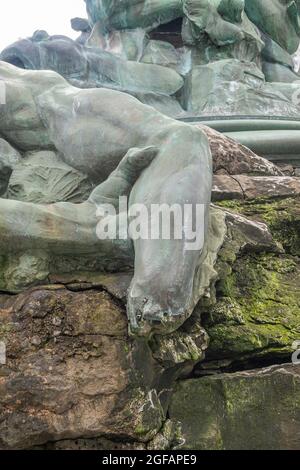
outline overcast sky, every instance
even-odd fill
[[[31,36],[34,31],[38,29],[42,29],[47,30],[50,35],[57,34],[64,34],[74,38],[79,35],[71,29],[70,23],[70,19],[77,16],[86,17],[85,4],[84,0],[1,0],[0,29],[0,51],[13,42],[20,38]]]

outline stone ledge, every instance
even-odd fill
[[[172,423],[180,423],[181,435],[181,444],[177,449],[218,450],[298,450],[300,437],[300,366],[283,365],[269,368],[231,374],[225,374],[194,380],[183,381],[179,383],[172,399],[169,414]]]
[[[212,200],[215,202],[223,200],[231,200],[235,199],[242,200],[250,200],[263,198],[268,199],[296,197],[300,195],[300,177],[276,176],[259,176],[237,175],[232,176],[226,175],[215,175],[213,179]]]

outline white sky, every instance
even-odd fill
[[[86,13],[84,0],[1,0],[0,29],[0,51],[13,42],[21,38],[32,36],[33,32],[38,29],[45,29],[50,35],[57,34],[62,34],[75,38],[81,33],[77,33],[71,29],[70,22],[71,18],[78,16],[81,17],[87,17]]]

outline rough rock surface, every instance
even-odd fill
[[[99,449],[246,448],[298,448],[299,406],[295,398],[299,392],[299,374],[287,366],[270,370],[258,369],[253,372],[237,372],[246,369],[289,361],[300,335],[300,225],[299,178],[283,175],[281,169],[219,133],[204,127],[212,148],[215,175],[213,196],[218,206],[212,207],[210,243],[198,286],[201,300],[190,319],[175,333],[164,336],[154,336],[148,341],[128,337],[125,304],[132,273],[100,274],[96,260],[56,259],[51,269],[44,253],[25,253],[21,259],[0,259],[0,285],[14,292],[26,289],[21,295],[0,295],[0,340],[6,344],[7,362],[0,367],[0,448]],[[38,192],[49,199],[73,197],[83,198],[89,183],[86,179],[59,162],[54,152],[46,151],[21,155],[2,139],[1,154],[6,186],[23,200],[38,197]],[[278,400],[276,417],[262,394],[260,388]],[[45,156],[54,164],[46,175],[42,164]],[[42,285],[28,290],[28,283],[37,281]],[[69,177],[73,191],[63,190]],[[251,390],[248,401],[243,399],[245,390]],[[251,431],[249,441],[244,437],[248,427]],[[232,404],[236,397],[242,397],[234,408]],[[256,436],[255,426],[265,431]],[[274,434],[266,432],[271,428],[277,430]]]
[[[172,333],[159,335],[162,316],[152,317],[151,334],[146,339],[129,336],[126,312],[128,289],[132,279],[133,244],[115,244],[101,252],[95,233],[95,211],[84,204],[67,204],[85,200],[97,182],[105,180],[115,168],[111,152],[115,143],[124,142],[141,128],[144,142],[145,125],[132,100],[120,95],[103,108],[106,118],[114,101],[118,109],[110,121],[125,124],[119,137],[100,123],[96,103],[103,103],[103,96],[90,100],[89,111],[74,128],[71,123],[80,110],[54,95],[55,108],[68,109],[61,122],[46,113],[48,95],[58,77],[46,72],[47,86],[42,85],[44,105],[17,78],[8,84],[5,109],[0,118],[2,135],[8,142],[0,138],[0,189],[2,252],[0,259],[0,449],[12,449],[298,449],[300,445],[300,366],[290,365],[292,353],[300,346],[300,189],[296,158],[292,165],[278,168],[241,145],[204,126],[213,155],[215,173],[213,199],[218,205],[211,208],[208,241],[202,251],[201,268],[187,278],[193,286],[191,311],[200,300],[189,320],[172,326]],[[169,116],[242,114],[299,116],[298,87],[292,55],[299,46],[300,1],[293,0],[204,0],[86,0],[89,20],[75,18],[71,26],[82,35],[75,41],[40,30],[7,48],[0,57],[19,68],[56,70],[78,88],[106,87],[125,91]],[[155,288],[163,299],[187,289],[186,284],[171,282],[171,291],[161,287],[169,273],[165,270]],[[189,156],[189,138],[182,139],[180,132],[170,156]],[[147,198],[154,182],[167,193],[158,173],[140,180]],[[74,236],[59,251],[49,252],[53,233],[65,240],[66,232]],[[2,74],[28,76],[31,87],[39,74],[13,70],[1,63]],[[44,203],[60,202],[60,218],[53,223],[54,205],[43,219]],[[70,226],[63,207],[75,212],[77,207],[86,208]],[[30,229],[43,220],[49,240],[38,245],[42,229]],[[195,180],[195,189],[204,188],[208,179],[201,172]],[[70,165],[83,159],[75,171],[59,160],[62,153]],[[151,134],[161,115],[147,118]],[[284,152],[291,152],[289,132],[284,133]],[[28,202],[40,203],[36,217],[32,217]],[[268,153],[273,153],[275,131],[271,133]],[[196,153],[203,168],[204,153],[201,147]],[[70,139],[57,138],[65,127]],[[154,268],[161,261],[150,256]],[[107,162],[98,164],[101,151]],[[45,128],[52,121],[51,137]],[[171,246],[169,258],[177,259]],[[160,316],[165,311],[160,304],[157,310]],[[188,266],[197,258],[191,254]],[[117,158],[123,158],[123,146]],[[5,240],[5,229],[11,227]],[[125,118],[118,114],[122,107]],[[134,122],[134,130],[126,126]]]
[[[257,155],[249,149],[230,138],[225,136],[211,128],[200,124],[196,125],[205,132],[209,140],[213,158],[213,162],[214,174],[219,174],[240,175],[244,174],[255,176],[255,175],[276,176],[282,176],[283,174],[278,167],[264,158]]]
[[[147,343],[129,338],[127,332],[127,321],[124,306],[110,294],[103,290],[70,291],[62,285],[54,285],[49,287],[32,290],[15,297],[1,296],[0,303],[1,339],[6,342],[7,364],[0,367],[0,448],[25,448],[61,440],[100,437],[119,440],[143,442],[151,439],[159,431],[165,418],[166,406],[172,384],[182,369],[191,369],[194,364],[203,358],[203,352],[207,346],[207,334],[200,328],[169,336],[167,341],[161,340],[156,342],[153,356]]]
[[[298,177],[281,176],[277,177],[254,177],[246,175],[236,175],[232,176],[226,175],[215,175],[213,182],[213,188],[212,195],[213,201],[234,199],[249,200],[260,198],[290,198],[300,196],[300,178]]]
[[[172,422],[181,422],[181,444],[175,448],[183,449],[220,450],[299,450],[300,430],[300,403],[299,398],[300,376],[300,366],[286,365],[232,374],[224,374],[200,379],[183,381],[179,383],[173,396],[169,411],[169,415]]]
[[[218,261],[215,267],[219,277],[215,287],[216,302],[209,301],[198,306],[198,315],[210,338],[210,343],[205,363],[199,366],[197,373],[202,374],[206,371],[241,367],[266,361],[270,363],[289,361],[293,352],[293,342],[299,340],[300,328],[300,266],[299,255],[300,251],[299,226],[299,197],[285,199],[261,199],[249,201],[224,201],[219,203],[223,208],[227,208],[232,216],[232,224],[218,257]],[[246,239],[245,235],[252,237],[251,245]]]
[[[223,448],[246,447],[248,440],[226,440],[227,412],[233,409],[229,398],[224,402],[221,385],[230,382],[237,395],[253,387],[249,400],[237,407],[231,422],[232,429],[238,421],[242,430],[249,424],[245,416],[250,416],[265,427],[278,425],[278,433],[268,440],[266,435],[260,444],[253,438],[248,445],[252,448],[275,446],[281,440],[280,448],[298,445],[290,436],[297,427],[297,421],[288,429],[285,424],[291,416],[299,416],[298,405],[292,402],[299,392],[299,375],[280,372],[241,373],[186,381],[189,376],[200,376],[250,365],[263,360],[276,361],[289,359],[293,351],[292,342],[298,339],[300,331],[299,300],[299,264],[289,242],[278,243],[279,232],[275,223],[268,228],[263,219],[262,208],[259,222],[253,206],[246,202],[228,201],[224,206],[236,204],[238,208],[213,209],[214,216],[223,218],[227,228],[223,244],[214,262],[211,283],[191,318],[175,333],[165,336],[154,336],[149,342],[128,337],[125,305],[126,291],[131,279],[131,274],[60,274],[51,276],[50,285],[37,287],[15,296],[1,295],[0,300],[0,339],[6,343],[7,364],[0,366],[0,448],[101,449],[124,449]],[[280,415],[271,415],[271,404],[266,413],[256,412],[257,407],[268,406],[259,392],[261,386],[262,391],[269,388],[271,396],[277,397]],[[288,217],[289,199],[261,203],[262,207],[281,204],[280,216]],[[251,218],[241,215],[244,205],[252,208]],[[203,400],[196,399],[198,391],[203,394]],[[174,394],[173,389],[178,378],[179,383]],[[282,413],[289,407],[287,418]],[[193,429],[193,438],[188,430]]]
[[[300,255],[300,241],[299,237],[300,231],[300,201],[298,196],[294,198],[270,199],[259,199],[248,201],[223,201],[218,204],[224,208],[227,208],[232,214],[241,214],[249,219],[266,223],[275,240],[282,245],[287,254],[298,256]]]

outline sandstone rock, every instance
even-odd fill
[[[94,451],[99,450],[109,451],[107,450],[116,451],[146,450],[146,444],[134,442],[123,442],[113,441],[109,439],[103,438],[92,438],[87,439],[81,438],[79,439],[71,440],[65,440],[54,442],[50,442],[45,445],[41,446],[36,446],[32,449],[37,450],[45,450],[50,451],[54,450],[75,451],[90,450]]]
[[[214,174],[220,174],[239,175],[243,174],[252,175],[279,176],[283,176],[283,174],[278,167],[264,158],[260,157],[244,146],[232,139],[223,135],[209,127],[198,124],[198,125],[206,134],[209,140],[210,146],[212,152],[213,160]]]
[[[283,174],[283,175],[288,176],[300,176],[298,175],[297,175],[295,170],[296,170],[293,165],[284,163],[277,162],[276,164],[280,169]]]
[[[53,274],[49,276],[49,279],[52,284],[62,284],[66,286],[68,290],[74,291],[78,291],[92,289],[102,289],[106,291],[116,298],[125,302],[126,300],[128,289],[134,273],[131,271],[127,273],[110,273],[110,274],[81,272],[66,274],[67,273],[59,274]]]
[[[274,202],[253,201],[249,202],[229,201],[223,204],[231,208],[232,219],[225,218],[228,229],[224,244],[219,252],[218,259],[215,269],[218,274],[215,302],[202,302],[198,307],[198,315],[210,338],[210,344],[206,356],[206,364],[199,367],[199,374],[210,368],[228,369],[234,365],[252,363],[262,361],[289,360],[293,351],[293,342],[298,340],[300,328],[300,311],[299,214],[299,203],[297,199],[285,199]],[[239,214],[246,214],[248,218],[239,219]],[[267,222],[268,226],[260,223]]]
[[[167,420],[164,424],[162,429],[148,445],[147,448],[149,450],[168,450],[176,448],[181,446],[184,442],[181,433],[181,423],[174,420]]]
[[[245,372],[240,372],[233,374],[226,374],[194,380],[180,381],[172,398],[169,414],[171,421],[179,422],[181,426],[181,444],[174,448],[180,449],[220,450],[298,450],[300,437],[300,404],[299,400],[300,386],[300,366],[285,365]]]
[[[0,256],[0,289],[3,289],[9,292],[19,292],[33,285],[46,281],[49,274],[49,258],[46,252],[39,250],[34,250],[24,253],[18,253],[14,256]]]
[[[244,175],[236,175],[232,176],[220,175],[215,175],[213,182],[213,186],[212,197],[213,201],[227,200],[232,199],[239,199],[252,200],[258,198],[272,199],[281,198],[290,198],[300,196],[300,178],[296,177],[281,176],[277,177],[256,177]]]
[[[0,296],[0,339],[6,343],[7,357],[6,365],[0,366],[0,447],[19,449],[43,445],[50,441],[73,441],[77,439],[89,439],[97,438],[99,448],[101,440],[121,440],[125,442],[136,442],[136,449],[143,442],[151,440],[160,429],[165,418],[166,408],[174,380],[185,366],[184,359],[174,362],[173,358],[179,351],[167,352],[168,345],[164,345],[164,353],[157,352],[157,357],[167,355],[170,364],[161,364],[155,360],[147,343],[129,338],[127,334],[127,320],[124,306],[104,290],[89,290],[82,292],[72,292],[59,285],[53,285],[46,288],[39,288],[14,297]],[[198,349],[204,352],[206,337],[202,336],[203,344],[198,334]],[[188,360],[191,368],[197,358],[189,356]],[[183,344],[178,333],[178,342]],[[169,344],[172,349],[177,344]]]
[[[102,243],[96,235],[97,215],[93,204],[60,204],[46,208],[43,204],[59,201],[82,202],[90,193],[93,185],[106,180],[128,149],[162,131],[164,116],[149,112],[130,97],[105,90],[79,90],[63,85],[63,78],[50,72],[27,72],[21,69],[55,69],[73,85],[84,88],[113,88],[130,94],[166,115],[180,117],[184,106],[191,115],[259,115],[299,117],[295,97],[300,85],[288,83],[296,78],[291,55],[299,45],[299,2],[274,0],[182,0],[86,0],[89,21],[77,18],[71,22],[74,29],[83,33],[76,41],[38,29],[31,38],[19,41],[5,50],[1,57],[19,68],[0,65],[6,88],[7,107],[0,119],[1,135],[23,152],[35,151],[22,157],[0,138],[0,228],[2,253],[0,259],[0,449],[184,449],[299,448],[300,433],[299,367],[288,365],[231,374],[222,373],[288,361],[300,334],[300,241],[299,178],[294,178],[294,169],[276,167],[239,144],[203,126],[212,147],[215,174],[213,198],[220,205],[211,207],[208,234],[197,267],[180,283],[175,275],[165,284],[165,277],[191,266],[198,257],[192,253],[184,267],[168,242],[161,256],[135,257],[135,282],[132,297],[138,297],[137,309],[127,307],[128,319],[145,320],[147,339],[129,336],[126,303],[133,272],[134,252],[131,240]],[[196,153],[202,170],[194,182],[200,193],[203,187],[208,214],[211,170],[209,150],[206,137]],[[188,153],[188,140],[200,142],[201,134],[167,119],[165,125],[180,129],[171,138],[179,164]],[[145,170],[139,180],[143,200],[147,203],[155,185],[161,190],[159,166],[151,179]],[[177,314],[168,323],[164,299],[174,299]],[[188,288],[190,293],[188,315],[198,303],[191,317],[180,311]],[[156,282],[153,289],[140,289],[152,276]],[[119,186],[121,174],[116,171],[111,178]],[[144,263],[154,270],[143,278]],[[59,161],[56,151],[76,170]],[[173,258],[167,270],[160,261]],[[128,160],[141,153],[128,151]],[[112,200],[118,200],[112,184]],[[214,375],[194,380],[198,375]],[[280,84],[265,83],[276,79]],[[133,122],[134,132],[127,131]]]
[[[293,351],[293,342],[299,340],[300,322],[300,264],[298,259],[283,255],[262,253],[254,255],[247,254],[240,256],[217,285],[217,302],[209,308],[202,308],[202,323],[210,338],[210,345],[207,355],[207,361],[228,360],[228,366],[232,363],[244,363],[262,360],[274,360],[289,359]]]
[[[234,177],[241,187],[245,199],[268,198],[292,198],[300,195],[300,178],[294,177],[249,177],[241,175]]]
[[[218,203],[224,208],[228,208],[232,213],[241,214],[249,219],[266,223],[275,241],[281,244],[287,253],[296,256],[300,256],[300,201],[299,197],[292,198],[264,201],[260,200],[242,201],[225,201]]]
[[[149,343],[128,337],[125,307],[126,291],[131,279],[131,273],[109,275],[83,272],[52,275],[50,281],[58,284],[32,289],[16,296],[0,296],[0,341],[6,342],[7,364],[0,367],[0,448],[93,449],[124,449],[217,448],[239,448],[248,444],[248,440],[227,440],[221,411],[224,404],[219,385],[210,386],[223,376],[193,380],[183,380],[193,372],[201,374],[254,360],[290,357],[293,342],[299,336],[299,261],[294,257],[285,254],[275,241],[266,225],[228,210],[212,208],[212,226],[218,229],[211,247],[209,269],[210,277],[203,276],[208,284],[201,284],[203,297],[192,317],[177,331],[169,335],[153,337]],[[265,405],[262,392],[253,393],[260,388],[249,373],[244,390],[252,390],[249,400],[239,402],[232,428],[246,416],[266,426],[286,427],[284,414],[273,416],[255,412],[256,407]],[[276,374],[255,373],[259,377],[267,376],[261,387],[279,396],[279,407],[284,406],[280,391],[285,387],[288,393],[300,394],[297,388],[292,390],[291,381],[284,382],[281,389]],[[289,439],[280,433],[265,445],[276,446],[280,438],[283,448]],[[191,383],[201,384],[195,393],[195,406],[193,388],[187,392],[184,387]],[[169,407],[170,398],[176,378],[180,382]],[[259,444],[253,437],[249,445],[255,449],[267,442]],[[290,405],[290,413],[298,413],[297,403]],[[233,374],[232,382],[242,384],[238,374]],[[211,338],[209,347],[206,330]],[[297,377],[292,382],[298,387]]]
[[[187,364],[191,361],[195,363],[202,361],[204,358],[204,354],[208,346],[208,336],[203,328],[199,325],[193,325],[193,328],[187,328],[186,332],[184,327],[176,332],[166,336],[156,336],[152,344],[153,357],[160,363],[169,366],[173,364]]]
[[[244,196],[242,188],[235,176],[221,175],[215,175],[213,179],[212,194],[212,201],[215,202],[225,200],[243,200]]]

